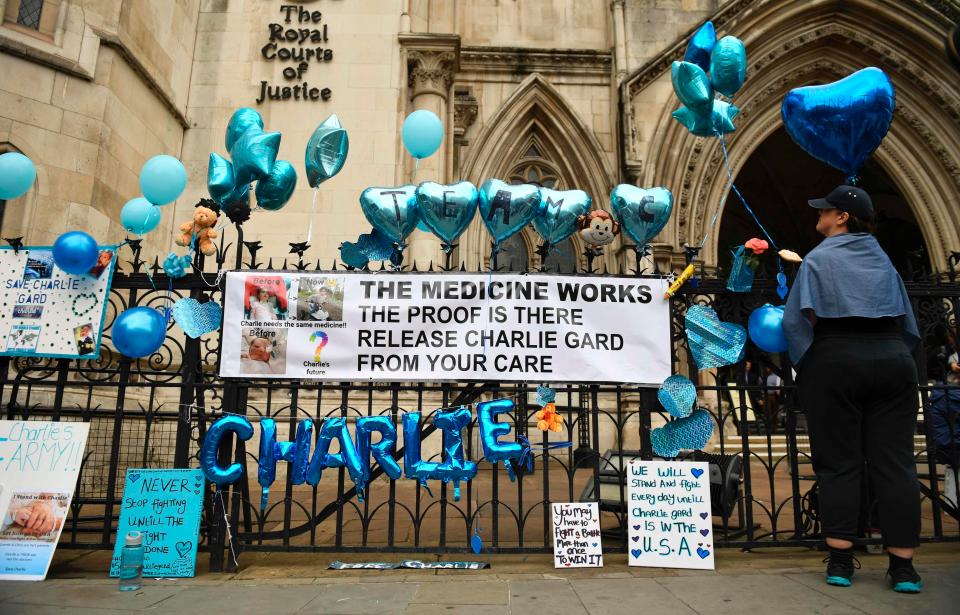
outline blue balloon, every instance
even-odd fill
[[[276,436],[276,427],[275,420],[270,418],[261,418],[260,423],[261,434],[258,461],[258,482],[261,487],[261,511],[265,510],[268,499],[269,489],[275,479],[277,459],[283,457],[279,454],[279,449]]]
[[[252,425],[245,417],[233,415],[221,417],[208,428],[204,437],[199,455],[200,467],[207,479],[219,487],[223,487],[236,482],[242,478],[244,471],[244,466],[238,462],[234,462],[225,468],[218,463],[218,453],[221,440],[230,432],[234,432],[241,441],[249,440],[253,435],[254,431]]]
[[[363,501],[363,491],[369,477],[368,466],[362,463],[358,453],[357,448],[348,431],[345,417],[332,417],[324,420],[319,433],[315,452],[308,466],[307,473],[307,482],[312,485],[318,484],[323,469],[330,468],[346,467],[348,473],[354,483],[357,487],[358,501]],[[334,454],[329,453],[330,445],[335,438],[339,441],[340,451]]]
[[[240,137],[236,142],[230,152],[233,163],[236,185],[245,185],[269,175],[276,161],[281,140],[281,134],[277,132],[259,132],[249,131]]]
[[[694,135],[708,137],[732,132],[736,129],[732,121],[739,112],[739,107],[715,98],[712,108],[709,112],[699,111],[682,106],[671,115],[682,124]]]
[[[163,205],[173,202],[181,195],[187,184],[187,173],[182,163],[177,158],[167,155],[158,155],[147,161],[140,172],[140,185],[142,193],[147,200],[156,205]]]
[[[227,152],[232,151],[233,146],[240,137],[248,131],[261,132],[264,126],[263,120],[259,112],[249,107],[243,107],[234,112],[229,121],[225,135],[225,145]]]
[[[17,152],[9,152],[0,155],[0,199],[8,200],[16,198],[27,192],[33,185],[36,175],[36,169],[32,161],[26,156]]]
[[[371,454],[386,474],[392,479],[399,479],[403,472],[393,456],[397,440],[397,428],[390,416],[364,416],[356,419],[357,449],[361,462],[367,469],[368,475]],[[380,434],[380,440],[376,443],[372,444],[372,435],[375,431]]]
[[[143,235],[155,229],[161,220],[161,213],[160,208],[141,196],[127,202],[121,210],[121,222],[126,231],[138,235]]]
[[[696,111],[708,112],[711,108],[714,98],[713,89],[709,78],[704,70],[694,63],[674,61],[672,65],[671,76],[674,91],[681,102],[686,106]]]
[[[371,187],[364,190],[360,197],[361,210],[374,229],[396,244],[403,245],[407,236],[416,228],[420,218],[419,207],[415,192],[416,188],[412,184],[393,188],[385,188]]]
[[[438,150],[443,140],[444,129],[441,120],[433,113],[427,110],[417,110],[406,117],[402,129],[402,142],[413,158],[422,159],[428,157]]]
[[[540,191],[536,186],[528,184],[510,185],[495,179],[487,179],[480,188],[480,196],[479,211],[484,223],[493,237],[495,243],[498,244],[513,235],[540,215],[543,208]]]
[[[211,153],[209,158],[207,180],[208,191],[212,199],[222,206],[226,204],[226,200],[230,195],[234,193],[236,185],[234,171],[232,163],[223,157],[216,153]]]
[[[402,424],[404,436],[404,475],[409,479],[417,480],[422,486],[427,487],[427,481],[436,469],[438,463],[422,460],[421,455],[420,439],[421,433],[420,426],[421,412],[409,412],[402,415]]]
[[[463,441],[462,430],[472,422],[472,415],[469,407],[464,406],[453,410],[448,411],[438,410],[434,416],[434,424],[443,431],[443,439],[444,459],[438,464],[434,473],[431,477],[441,480],[445,483],[454,482],[454,501],[460,501],[460,482],[472,480],[477,474],[477,463],[465,459]]]
[[[787,341],[782,324],[785,307],[766,304],[754,310],[749,317],[748,326],[749,337],[755,345],[767,352],[785,352],[787,348]]]
[[[579,217],[589,213],[592,201],[589,195],[581,190],[558,191],[546,188],[540,188],[542,208],[541,212],[533,221],[533,227],[548,245],[554,245],[560,243],[576,231]]]
[[[305,154],[305,165],[308,183],[311,187],[315,188],[338,173],[344,165],[348,154],[349,142],[347,131],[343,129],[336,115],[331,115],[315,129],[307,144]]]
[[[114,347],[122,354],[130,358],[143,358],[151,355],[161,347],[166,337],[167,323],[166,319],[160,311],[150,307],[140,306],[126,309],[118,315],[111,329],[111,337]]]
[[[711,21],[706,21],[692,36],[684,55],[684,61],[698,65],[705,71],[709,70],[710,66],[711,54],[717,41],[714,25]]]
[[[277,160],[273,166],[271,173],[258,181],[255,192],[258,206],[269,211],[275,211],[281,209],[291,197],[296,187],[297,177],[295,169],[289,162],[282,160]]]
[[[747,66],[747,56],[745,47],[741,40],[733,36],[726,36],[718,41],[712,52],[710,62],[710,80],[715,90],[729,97],[733,96],[742,86],[746,78]]]
[[[612,215],[637,245],[644,246],[663,229],[669,219],[673,206],[673,195],[668,189],[660,187],[645,189],[627,184],[622,184],[615,187],[610,196]]]
[[[485,459],[492,463],[519,458],[522,452],[522,446],[516,442],[499,442],[498,438],[509,433],[512,429],[509,423],[496,422],[496,415],[503,413],[511,413],[514,409],[514,402],[510,399],[499,399],[495,400],[482,402],[477,405],[477,411],[480,430],[480,437]]]
[[[479,200],[479,192],[474,184],[466,181],[451,185],[444,185],[432,182],[424,182],[415,190],[422,223],[445,243],[443,249],[448,252],[453,249],[453,243],[467,228],[475,215]]]
[[[868,67],[836,82],[823,85],[802,87],[791,90],[784,99],[781,108],[783,123],[790,137],[810,155],[852,176],[857,174],[866,160],[878,147],[889,130],[895,106],[895,94],[892,84],[886,74],[878,68]]]
[[[99,254],[99,248],[96,241],[87,233],[80,231],[70,231],[59,236],[52,249],[54,261],[59,268],[67,273],[75,275],[85,274],[96,264]]]

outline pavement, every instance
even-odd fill
[[[716,572],[627,567],[625,555],[606,553],[603,568],[554,570],[551,555],[472,555],[296,553],[242,553],[239,572],[211,573],[203,570],[206,558],[201,554],[195,579],[146,579],[141,591],[119,592],[116,580],[106,577],[110,554],[103,551],[58,550],[46,582],[0,582],[0,614],[17,615],[160,612],[181,614],[282,615],[295,613],[388,615],[397,614],[437,615],[568,614],[720,615],[765,614],[943,614],[960,612],[960,543],[925,545],[917,555],[917,567],[924,579],[925,589],[920,595],[901,595],[889,590],[884,578],[887,556],[859,554],[862,565],[851,588],[829,587],[823,581],[823,553],[805,549],[717,550]],[[489,570],[327,570],[329,562],[396,561],[418,558],[424,561],[470,560],[491,562]]]

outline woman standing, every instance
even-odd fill
[[[824,198],[808,201],[820,213],[816,229],[826,238],[804,259],[787,301],[783,323],[792,361],[797,366],[800,401],[807,414],[813,465],[819,481],[822,528],[830,554],[826,573],[828,585],[849,586],[854,572],[853,543],[857,533],[862,475],[865,460],[873,494],[878,496],[881,531],[889,557],[889,574],[895,592],[918,593],[923,585],[912,564],[913,551],[919,545],[920,499],[913,448],[918,408],[918,375],[910,351],[919,339],[916,322],[901,278],[868,229],[875,215],[869,195],[857,187],[841,185]]]

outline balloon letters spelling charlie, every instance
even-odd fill
[[[402,470],[394,458],[397,440],[397,428],[389,416],[365,416],[356,419],[356,442],[351,439],[345,417],[326,418],[320,426],[315,452],[310,455],[314,421],[307,419],[298,422],[294,442],[277,442],[275,419],[265,418],[260,419],[261,436],[257,478],[262,489],[261,508],[265,510],[270,487],[276,478],[276,465],[279,460],[292,463],[289,475],[291,484],[318,485],[323,469],[345,467],[355,485],[361,502],[371,475],[370,456],[392,480],[400,478]],[[443,457],[440,462],[423,460],[421,454],[421,414],[417,412],[405,413],[402,418],[404,437],[404,463],[406,476],[426,486],[428,479],[454,483],[454,501],[460,500],[459,482],[471,480],[477,474],[477,464],[465,458],[462,432],[473,420],[468,406],[447,410],[439,410],[434,414],[433,423],[443,434]],[[207,479],[222,488],[243,478],[243,468],[238,462],[223,467],[216,458],[222,438],[232,432],[243,441],[253,437],[253,427],[246,417],[228,415],[217,420],[209,429],[201,447],[200,464]],[[510,399],[501,399],[478,404],[479,426],[485,459],[494,463],[518,458],[523,450],[516,442],[500,442],[498,438],[510,433],[510,424],[496,422],[497,414],[513,412],[514,404]],[[331,455],[328,448],[334,439],[339,440],[340,452]],[[380,433],[380,441],[372,443],[373,432]]]

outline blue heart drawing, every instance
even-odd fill
[[[191,552],[193,544],[192,541],[178,541],[175,546],[178,553],[181,558],[185,557]]]
[[[697,553],[701,559],[705,559],[706,558],[710,555],[710,551],[706,549],[699,547],[698,546]]]
[[[703,470],[698,468],[693,468],[695,469],[691,469],[691,474],[696,478],[698,478],[703,474]]]
[[[700,514],[701,519],[705,519],[708,517],[709,513],[703,512]]]
[[[142,476],[138,473],[130,473],[129,475],[128,473],[128,479],[132,482],[134,483]]]
[[[671,416],[681,418],[689,415],[696,400],[696,387],[687,377],[680,375],[672,375],[663,381],[658,391],[658,399]]]
[[[707,529],[701,529],[700,532],[704,537],[708,535],[709,534],[709,530]]]
[[[599,546],[599,543],[591,543],[592,547],[594,547],[594,548]]]
[[[784,127],[792,139],[810,155],[852,176],[856,175],[866,160],[877,148],[887,133],[893,118],[895,103],[894,89],[887,75],[878,68],[869,66],[838,81],[822,85],[801,87],[789,91],[782,103],[781,112]]]
[[[638,531],[640,530],[642,526],[640,525],[634,525],[633,528],[634,530]]]
[[[630,552],[633,557],[635,558],[639,558],[642,554],[642,550],[640,549],[632,549]]]
[[[190,338],[197,338],[207,333],[219,330],[222,318],[222,308],[217,302],[213,301],[202,303],[192,298],[185,298],[175,302],[172,308],[173,317],[176,322]]]
[[[634,536],[630,539],[635,542],[636,542],[640,540],[640,537],[638,536]]]

